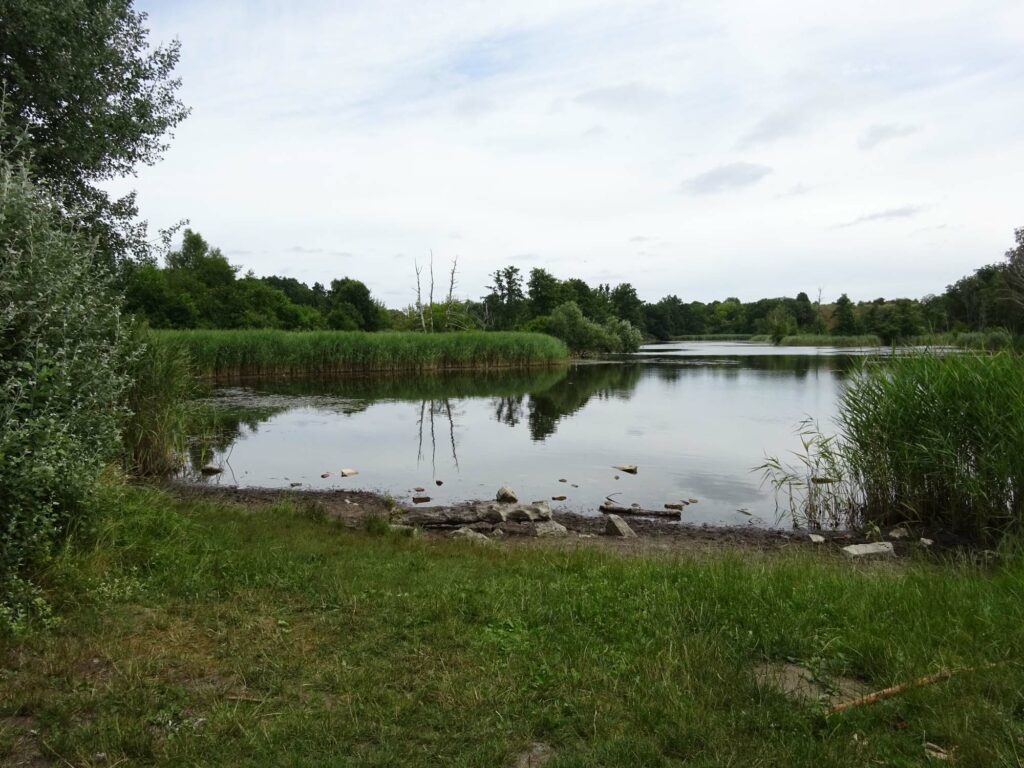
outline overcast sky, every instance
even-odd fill
[[[413,260],[426,261],[432,248],[439,273],[458,255],[460,295],[479,298],[493,269],[511,263],[593,282],[632,282],[647,301],[673,292],[686,300],[810,293],[829,301],[844,291],[857,299],[939,292],[959,276],[1000,258],[1024,220],[1024,9],[1022,0],[676,1],[525,0],[498,2],[255,2],[251,0],[140,0],[156,42],[181,39],[181,97],[193,110],[161,162],[115,188],[138,190],[143,215],[155,229],[183,218],[244,269],[323,282],[346,275],[363,280],[392,307],[414,298]]]

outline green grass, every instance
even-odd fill
[[[881,339],[875,334],[854,335],[803,334],[784,336],[780,342],[780,346],[819,346],[842,347],[878,347],[882,345]]]
[[[724,333],[720,334],[690,334],[673,337],[670,341],[749,341],[753,339],[752,334],[733,334]]]
[[[566,360],[569,355],[563,342],[543,334],[491,332],[468,332],[433,334],[411,333],[373,333],[330,331],[294,332],[274,330],[190,330],[157,332],[160,338],[170,344],[187,350],[199,375],[220,378],[274,376],[328,376],[347,373],[436,371],[440,370],[514,368],[557,364]]]
[[[768,475],[785,492],[791,491],[792,513],[814,525],[884,526],[907,522],[981,541],[993,541],[1024,528],[1024,358],[1006,352],[990,354],[968,353],[948,354],[914,353],[883,360],[869,360],[849,380],[839,400],[835,435],[821,435],[813,424],[805,432],[805,451],[797,468],[784,467],[774,458],[767,463]]]
[[[0,763],[31,759],[61,765],[505,766],[531,742],[544,742],[557,752],[549,768],[596,766],[838,766],[923,765],[925,741],[955,753],[957,766],[1017,766],[1022,751],[1024,671],[1018,657],[1024,642],[1024,561],[1012,558],[993,568],[921,562],[863,568],[813,552],[770,555],[622,556],[598,549],[475,545],[347,529],[292,505],[257,508],[175,501],[155,491],[127,490],[93,548],[58,558],[45,579],[64,625],[3,644],[0,695]],[[942,669],[983,667],[828,719],[818,707],[757,686],[752,669],[763,660],[803,662],[821,675],[852,674],[874,690]]]

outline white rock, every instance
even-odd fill
[[[848,557],[853,558],[888,557],[895,557],[895,551],[892,542],[872,542],[874,543],[856,544],[847,546],[842,548],[843,553]]]
[[[339,475],[344,478],[344,477],[348,477],[353,476],[359,474],[357,470],[350,468],[343,468],[339,471]]]
[[[485,535],[466,527],[461,527],[449,534],[450,538],[462,539],[481,544],[490,544],[491,540]]]
[[[612,468],[625,473],[632,474],[637,474],[639,468],[635,465],[629,464],[614,465]]]
[[[935,542],[931,539],[922,537],[919,540],[920,545],[925,548],[931,547]]]
[[[808,537],[811,542],[816,544],[820,544],[825,542],[825,538],[819,534],[810,533]]]
[[[909,536],[909,531],[904,527],[900,526],[893,529],[889,532],[889,538],[898,540],[906,538]]]
[[[568,531],[566,527],[557,522],[550,520],[545,520],[534,524],[535,532],[538,537],[563,537],[568,535]]]
[[[606,535],[627,538],[636,537],[636,533],[632,529],[622,518],[614,514],[607,514],[605,530]]]
[[[509,503],[514,503],[518,501],[518,497],[512,489],[507,486],[503,486],[498,491],[496,495],[496,499],[498,502]]]

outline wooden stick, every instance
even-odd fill
[[[967,672],[990,668],[1000,665],[1006,662],[998,662],[975,667],[947,670],[924,676],[871,693],[846,702],[842,702],[833,706],[827,711],[826,716],[837,714],[852,708],[873,703],[896,696],[905,691],[943,681],[951,677],[958,672]]]

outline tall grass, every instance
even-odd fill
[[[157,337],[173,347],[186,350],[198,375],[221,379],[268,376],[326,376],[349,373],[514,368],[556,364],[567,359],[568,351],[561,341],[543,334],[491,332],[467,332],[439,334],[338,332],[332,331],[295,332],[275,330],[190,330],[186,331],[159,331]]]
[[[818,346],[841,347],[878,347],[882,345],[881,339],[876,334],[848,335],[804,334],[784,336],[779,343],[782,346]]]
[[[814,429],[805,430],[804,452],[795,468],[772,458],[764,467],[770,479],[786,494],[797,520],[812,525],[886,526],[901,523],[917,524],[982,541],[994,540],[1007,533],[1020,531],[1024,518],[1024,361],[1010,353],[941,355],[917,353],[882,361],[870,361],[850,379],[840,401],[835,435],[824,435]]]
[[[122,433],[123,459],[127,470],[133,475],[165,475],[176,469],[183,456],[190,402],[196,393],[196,382],[187,351],[179,345],[169,343],[162,335],[147,332],[141,335],[142,354],[135,361],[132,372],[132,384],[127,393],[128,416]]]

